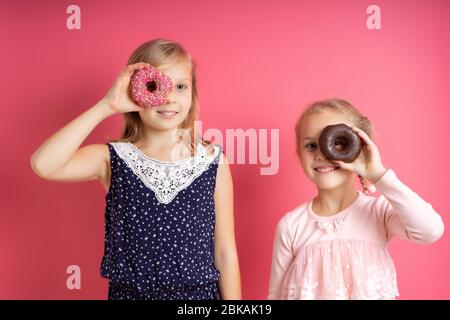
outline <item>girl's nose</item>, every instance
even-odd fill
[[[175,103],[175,95],[173,91],[172,92],[171,91],[167,97],[167,101],[166,104],[171,104]]]
[[[174,94],[170,94],[167,98],[166,104],[171,104],[175,103],[175,99],[173,95]]]
[[[315,156],[315,160],[324,160],[325,158],[321,151],[319,150],[321,149],[317,149]]]

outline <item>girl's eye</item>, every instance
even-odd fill
[[[316,148],[317,147],[316,143],[309,143],[305,145],[305,148],[311,150]]]
[[[182,90],[187,89],[187,86],[183,84],[179,84],[178,86],[177,84],[177,89]]]

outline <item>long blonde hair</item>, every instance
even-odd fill
[[[300,137],[300,133],[301,123],[304,118],[309,115],[327,111],[332,111],[339,112],[346,116],[352,124],[362,130],[370,137],[372,137],[373,129],[373,125],[367,117],[362,115],[360,111],[347,101],[342,99],[336,98],[328,99],[314,102],[307,106],[305,110],[301,114],[297,121],[295,128],[296,138],[296,151],[298,156],[300,157],[301,145]]]
[[[179,43],[164,39],[155,39],[144,43],[134,50],[128,60],[127,64],[130,65],[140,62],[145,62],[157,67],[169,62],[177,63],[182,62],[187,62],[191,65],[192,85],[192,97],[191,106],[187,116],[180,126],[180,129],[187,129],[190,135],[190,148],[192,156],[195,152],[195,147],[199,141],[204,145],[210,145],[209,141],[203,140],[201,136],[196,136],[194,130],[194,125],[199,113],[199,105],[197,81],[196,68],[195,62],[190,55]],[[138,112],[129,112],[124,114],[124,126],[120,139],[113,139],[109,142],[115,142],[120,141],[133,143],[137,142],[142,135],[143,131],[143,124]]]

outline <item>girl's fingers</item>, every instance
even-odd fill
[[[145,62],[140,62],[130,65],[129,66],[133,68],[147,67],[151,65],[150,64]]]
[[[343,162],[341,161],[337,161],[338,160],[334,161],[331,162],[333,162],[337,164],[337,165],[343,169],[350,170],[350,171],[354,171],[354,166],[352,164]]]
[[[131,75],[133,72],[139,69],[141,69],[145,67],[150,67],[151,65],[147,63],[143,62],[139,62],[141,63],[131,64],[133,65],[128,65],[126,69],[127,73]]]
[[[376,147],[375,143],[371,140],[369,136],[362,130],[354,126],[351,128],[358,133],[358,134],[363,140],[367,145],[371,146]]]
[[[364,178],[361,176],[359,176],[360,182],[363,187],[365,193],[367,194],[376,192],[376,187],[365,178]]]
[[[127,65],[121,72],[118,78],[122,80],[124,84],[128,82],[131,77],[131,76],[136,70],[141,69],[145,67],[149,67],[150,65],[151,64],[140,62],[142,63],[131,64],[133,65]]]

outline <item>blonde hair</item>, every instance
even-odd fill
[[[201,136],[195,136],[194,129],[194,125],[195,121],[198,117],[199,111],[199,105],[197,81],[196,70],[196,66],[195,62],[190,55],[179,43],[164,39],[155,39],[144,43],[134,50],[128,60],[127,64],[130,65],[140,62],[145,62],[157,67],[167,63],[178,63],[187,62],[191,65],[192,87],[192,97],[190,110],[186,118],[180,126],[180,129],[187,129],[190,135],[190,148],[192,156],[195,152],[195,145],[199,142],[205,145],[210,145],[209,141],[203,140]],[[115,142],[120,141],[134,143],[142,136],[143,130],[143,124],[138,112],[129,112],[124,114],[124,126],[120,139],[113,139],[109,142]]]
[[[367,117],[362,115],[360,111],[354,107],[351,103],[342,99],[336,98],[331,98],[333,99],[328,99],[314,102],[307,106],[305,110],[301,114],[296,123],[295,129],[296,137],[296,151],[298,156],[300,157],[301,146],[300,135],[300,130],[302,121],[306,116],[319,113],[328,111],[332,111],[339,112],[349,119],[352,124],[362,130],[370,137],[372,137],[373,130],[373,126],[371,122]]]

